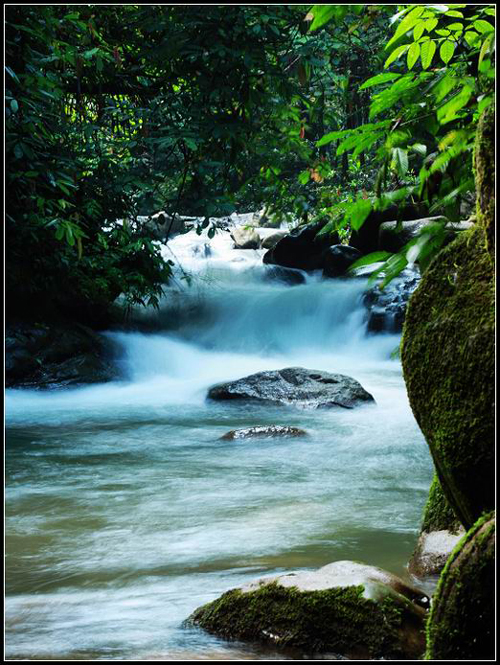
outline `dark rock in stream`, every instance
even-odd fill
[[[289,426],[273,425],[269,425],[265,426],[257,426],[229,431],[221,437],[221,440],[234,440],[262,438],[293,437],[301,437],[308,436],[307,432],[299,428]]]
[[[6,335],[6,357],[5,378],[6,386],[42,388],[90,383],[99,383],[109,381],[115,378],[117,373],[111,362],[112,351],[109,342],[103,337],[85,326],[78,324],[65,325],[61,324],[31,324],[21,323],[7,327]]]
[[[361,252],[355,248],[348,245],[337,244],[325,249],[323,255],[323,277],[338,277],[344,275],[353,263],[362,257]]]
[[[230,590],[214,601],[196,610],[187,622],[198,625],[209,632],[227,638],[262,642],[281,649],[296,650],[301,658],[331,653],[341,654],[349,659],[419,659],[425,648],[425,622],[429,600],[426,594],[392,574],[375,567],[352,561],[337,561],[314,571],[300,571],[257,580],[237,589]]]
[[[372,333],[381,332],[389,332],[396,333],[402,331],[408,300],[417,287],[420,279],[420,274],[416,269],[407,268],[397,277],[392,280],[383,290],[376,286],[367,291],[363,297],[363,303],[367,309],[367,330]]]
[[[290,268],[286,268],[281,266],[267,266],[263,278],[266,281],[275,281],[282,282],[290,286],[305,283],[306,279],[302,271]]]
[[[374,398],[353,378],[343,375],[295,367],[278,370],[260,372],[238,380],[213,386],[208,393],[208,398],[216,400],[255,400],[280,404],[289,404],[311,409],[336,407],[351,408],[364,404],[374,402]]]

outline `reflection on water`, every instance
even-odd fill
[[[181,296],[170,294],[158,318],[162,329],[151,334],[111,332],[119,350],[124,380],[104,385],[54,391],[7,390],[6,612],[7,657],[22,659],[125,659],[152,660],[285,659],[254,646],[231,644],[181,624],[196,607],[255,577],[297,568],[315,568],[339,559],[357,559],[406,576],[405,566],[414,546],[432,472],[428,451],[408,406],[399,364],[390,357],[399,340],[395,335],[365,336],[360,296],[365,286],[361,281],[322,282],[314,277],[297,286],[263,282],[259,253],[229,250],[225,236],[216,241],[211,261],[199,259],[193,249],[200,240],[182,236],[174,249],[188,267],[205,270],[201,280]],[[207,403],[205,397],[208,386],[261,370],[298,366],[350,374],[375,396],[376,405],[353,409],[311,411],[265,405]],[[299,426],[311,433],[308,439],[219,440],[228,429],[267,424]],[[173,302],[190,313],[174,320]]]

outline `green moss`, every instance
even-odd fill
[[[442,489],[437,474],[435,474],[431,485],[427,502],[424,511],[421,529],[422,532],[430,532],[434,531],[447,530],[453,534],[457,534],[462,526],[445,496]]]
[[[426,629],[426,646],[425,660],[470,660],[493,659],[495,650],[495,526],[494,513],[488,513],[479,519],[459,542],[450,556],[441,576],[434,598]]]
[[[461,234],[436,257],[424,274],[408,305],[402,341],[402,362],[405,380],[412,410],[429,446],[444,494],[462,523],[469,529],[481,514],[494,508],[494,400],[495,356],[494,352],[495,324],[494,273],[489,253],[485,251],[485,231],[479,226]]]
[[[244,592],[233,590],[226,593],[217,600],[199,609],[191,616],[189,621],[199,625],[206,630],[226,638],[269,642],[280,648],[298,650],[303,653],[321,653],[330,652],[362,657],[373,657],[382,656],[396,658],[406,655],[402,652],[402,620],[413,622],[415,634],[407,639],[416,643],[411,645],[418,657],[422,652],[423,620],[409,601],[387,595],[380,602],[363,598],[363,585],[314,591],[300,591],[296,588],[286,588],[276,583],[270,583],[254,591]]]
[[[487,248],[492,255],[494,254],[495,230],[495,114],[493,103],[483,113],[479,121],[476,134],[474,161],[475,178],[476,182],[477,202],[476,206],[478,223],[482,225],[486,231]]]

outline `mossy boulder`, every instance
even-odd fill
[[[495,514],[491,513],[480,518],[458,544],[450,557],[442,574],[434,598],[427,625],[427,646],[425,660],[495,660]]]
[[[445,530],[453,534],[458,534],[463,528],[452,507],[443,492],[437,474],[435,474],[429,491],[429,495],[424,510],[421,528],[422,532],[429,532]]]
[[[495,304],[493,263],[485,247],[485,230],[476,225],[472,230],[462,232],[457,239],[440,252],[424,273],[408,304],[402,342],[402,362],[405,381],[412,410],[429,446],[443,492],[463,526],[469,529],[483,513],[493,509],[495,505],[494,417],[495,380]]]
[[[495,246],[495,116],[494,105],[490,105],[483,113],[479,121],[476,136],[474,159],[475,178],[477,195],[476,208],[476,214],[478,222],[486,230],[486,245],[489,252],[493,255]]]
[[[218,599],[196,610],[187,621],[225,638],[266,643],[302,656],[313,656],[317,654],[334,654],[354,659],[376,658],[413,659],[421,657],[424,651],[424,627],[428,599],[421,591],[409,586],[397,577],[377,568],[350,561],[343,561],[330,564],[316,571],[294,573],[261,580],[227,592]]]

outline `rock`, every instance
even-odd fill
[[[374,402],[373,397],[353,378],[343,375],[295,367],[278,370],[260,372],[233,382],[222,383],[212,387],[208,393],[208,398],[216,400],[228,400],[232,399],[253,400],[283,404],[291,404],[305,408],[316,408],[333,407],[352,408],[362,404]]]
[[[184,218],[178,215],[173,217],[164,212],[159,212],[155,214],[147,216],[138,216],[137,219],[138,224],[148,235],[154,239],[164,242],[167,237],[171,237],[175,234],[184,231],[186,222]]]
[[[421,528],[421,532],[429,532],[445,530],[453,534],[457,534],[463,531],[463,527],[443,492],[436,472],[429,491],[429,495],[424,510]]]
[[[449,558],[441,577],[433,601],[427,627],[427,639],[426,660],[457,660],[478,661],[495,659],[495,518],[493,512],[480,518],[459,543]]]
[[[422,532],[419,537],[416,548],[409,562],[408,567],[409,572],[417,577],[427,577],[437,575],[443,570],[450,555],[457,544],[465,532],[463,527],[458,534],[454,534],[447,530],[443,530],[428,532]]]
[[[263,258],[263,262],[267,264],[274,264],[291,268],[295,268],[308,271],[322,269],[323,265],[323,251],[331,245],[339,242],[338,236],[326,236],[317,238],[317,233],[322,229],[323,223],[314,225],[298,227],[292,231],[283,238],[271,249],[267,251]]]
[[[83,383],[97,383],[109,381],[116,377],[116,371],[110,361],[111,349],[107,340],[83,325],[75,324],[67,326],[61,324],[53,325],[39,325],[19,324],[8,328],[6,336],[6,386],[33,387],[45,387],[64,386]]]
[[[363,294],[363,303],[367,309],[366,325],[368,332],[374,333],[381,332],[401,332],[404,322],[407,304],[411,295],[418,286],[420,275],[416,268],[406,268],[382,290],[377,286],[370,289]]]
[[[421,591],[406,584],[399,578],[378,568],[351,561],[339,561],[314,571],[303,571],[262,579],[225,593],[218,599],[196,610],[188,620],[210,632],[226,638],[264,642],[279,648],[292,649],[303,657],[314,654],[335,653],[351,659],[395,658],[416,659],[422,655],[425,646],[424,623],[428,598]]]
[[[379,234],[379,249],[390,252],[395,253],[399,252],[409,241],[417,237],[424,228],[439,223],[445,225],[448,232],[447,240],[448,242],[455,238],[457,232],[467,230],[472,227],[472,223],[466,221],[455,223],[450,222],[446,217],[440,216],[425,218],[412,221],[406,221],[402,222],[399,229],[397,221],[384,222],[380,227]]]
[[[477,195],[476,206],[476,213],[478,222],[486,231],[486,247],[493,258],[495,250],[495,132],[495,112],[494,107],[492,103],[483,113],[479,120],[476,136],[474,160],[476,188]]]
[[[288,235],[288,231],[284,230],[266,229],[259,229],[258,233],[261,239],[261,248],[266,249],[270,249],[274,247],[277,243],[287,235]],[[263,230],[270,233],[262,234]]]
[[[443,491],[463,525],[469,529],[482,513],[495,508],[495,422],[495,303],[493,262],[485,248],[485,234],[483,228],[477,227],[465,232],[438,254],[424,273],[418,287],[411,297],[407,308],[402,347],[402,361],[405,381],[412,410],[430,448]]]
[[[360,251],[348,245],[338,244],[329,247],[325,249],[322,256],[323,272],[323,277],[338,277],[344,275],[352,264],[362,256]]]
[[[260,237],[253,227],[236,227],[231,230],[230,234],[234,242],[234,247],[237,249],[258,249],[260,245]]]
[[[264,275],[264,279],[268,281],[280,281],[290,285],[304,284],[306,280],[304,275],[301,271],[289,268],[285,268],[280,266],[267,266]]]
[[[379,240],[379,230],[382,223],[396,219],[406,220],[408,221],[423,218],[428,212],[427,208],[422,204],[405,205],[400,208],[395,204],[382,211],[376,209],[370,213],[361,227],[358,231],[353,231],[349,241],[350,245],[356,248],[364,254],[367,254],[378,250]]]
[[[258,426],[234,430],[228,432],[221,437],[222,440],[238,440],[243,439],[266,438],[289,437],[299,437],[308,436],[307,432],[299,428],[287,426],[273,425],[267,426]]]

